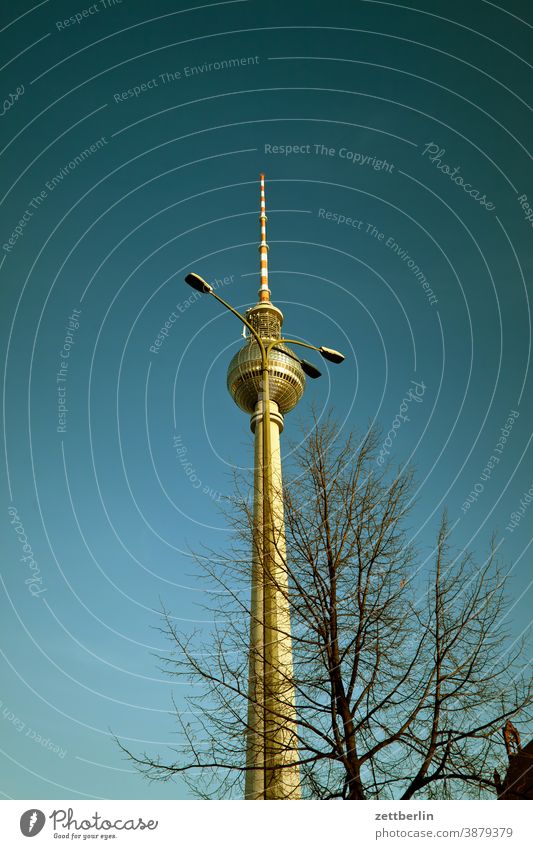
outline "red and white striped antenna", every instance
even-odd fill
[[[265,177],[262,172],[260,175],[260,211],[261,241],[259,246],[260,258],[260,265],[261,283],[259,293],[259,298],[260,302],[270,302],[270,292],[268,284],[268,245],[266,241],[266,226],[267,218],[266,213],[265,190]]]

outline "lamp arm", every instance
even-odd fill
[[[281,343],[297,345],[311,349],[316,351],[320,350],[316,346],[303,342],[297,340],[289,339],[282,338],[270,343],[267,348],[268,352],[276,345]]]
[[[289,350],[283,349],[277,346],[280,340],[276,340],[276,345],[268,345],[268,351],[269,355],[272,350],[277,351],[286,355],[293,359],[297,362],[301,362],[300,358],[294,353]]]
[[[263,342],[260,336],[250,322],[226,301],[213,291],[209,293],[225,307],[237,317],[250,331],[259,345],[261,351],[263,362],[266,362],[268,354]]]

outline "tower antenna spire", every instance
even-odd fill
[[[270,292],[268,284],[268,245],[266,241],[266,226],[267,218],[266,213],[265,190],[265,176],[262,172],[260,175],[260,211],[261,241],[259,246],[261,283],[259,293],[259,298],[260,302],[270,302]]]

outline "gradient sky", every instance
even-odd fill
[[[531,8],[527,0],[454,2],[422,0],[408,5],[373,0],[198,3],[164,0],[85,3],[11,0],[2,10],[2,207],[0,252],[4,422],[2,616],[1,791],[6,798],[186,798],[184,784],[147,784],[124,759],[111,738],[114,733],[135,750],[164,751],[176,741],[171,696],[181,705],[188,686],[167,680],[153,655],[169,649],[158,629],[161,600],[186,629],[205,619],[204,598],[189,551],[203,543],[223,549],[228,537],[219,510],[234,468],[249,469],[253,454],[248,419],[232,402],[226,390],[226,366],[242,341],[239,324],[211,298],[191,298],[182,276],[193,268],[209,281],[220,280],[220,293],[241,310],[255,302],[259,279],[258,173],[266,172],[270,278],[273,301],[284,311],[286,333],[344,350],[348,360],[308,386],[298,409],[287,417],[283,445],[296,438],[312,407],[332,408],[345,429],[363,431],[375,420],[388,432],[413,381],[426,387],[391,445],[392,460],[416,464],[418,489],[410,524],[422,563],[429,556],[441,510],[447,505],[456,547],[470,546],[482,562],[492,530],[512,571],[510,620],[516,637],[531,625],[531,507],[520,504],[533,482],[530,304],[533,202],[531,154]],[[517,414],[499,456],[493,452],[512,411]],[[61,356],[72,315],[77,318],[67,358]],[[172,312],[178,315],[159,347],[154,343]],[[175,451],[176,438],[186,448],[189,476]],[[59,433],[59,387],[67,409]],[[231,59],[241,60],[236,68],[215,66]],[[415,276],[419,268],[435,297]]]

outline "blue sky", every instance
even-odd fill
[[[512,571],[512,628],[516,637],[530,627],[531,520],[521,501],[533,483],[531,456],[530,292],[532,258],[531,109],[528,103],[531,24],[527,2],[420,2],[417,8],[382,2],[260,3],[255,0],[202,4],[45,2],[34,6],[18,0],[2,11],[3,87],[1,314],[5,385],[2,662],[2,793],[9,798],[185,798],[183,784],[147,785],[124,760],[112,740],[113,732],[136,750],[163,751],[176,740],[170,696],[181,705],[188,686],[166,680],[153,654],[168,650],[158,629],[161,600],[186,629],[204,618],[203,595],[189,551],[203,543],[222,549],[229,537],[218,509],[236,468],[250,470],[252,447],[247,417],[234,406],[226,390],[226,366],[242,341],[239,324],[211,298],[191,298],[183,275],[194,268],[239,309],[254,304],[259,283],[258,172],[266,171],[270,278],[273,301],[284,311],[286,333],[344,350],[348,360],[308,386],[297,411],[287,416],[284,443],[296,438],[312,407],[332,408],[346,431],[379,422],[386,435],[414,381],[425,389],[391,444],[392,459],[416,464],[418,492],[410,523],[423,560],[429,555],[441,510],[447,505],[457,547],[471,546],[483,560],[492,530]],[[186,448],[189,475],[176,453],[176,440]]]

